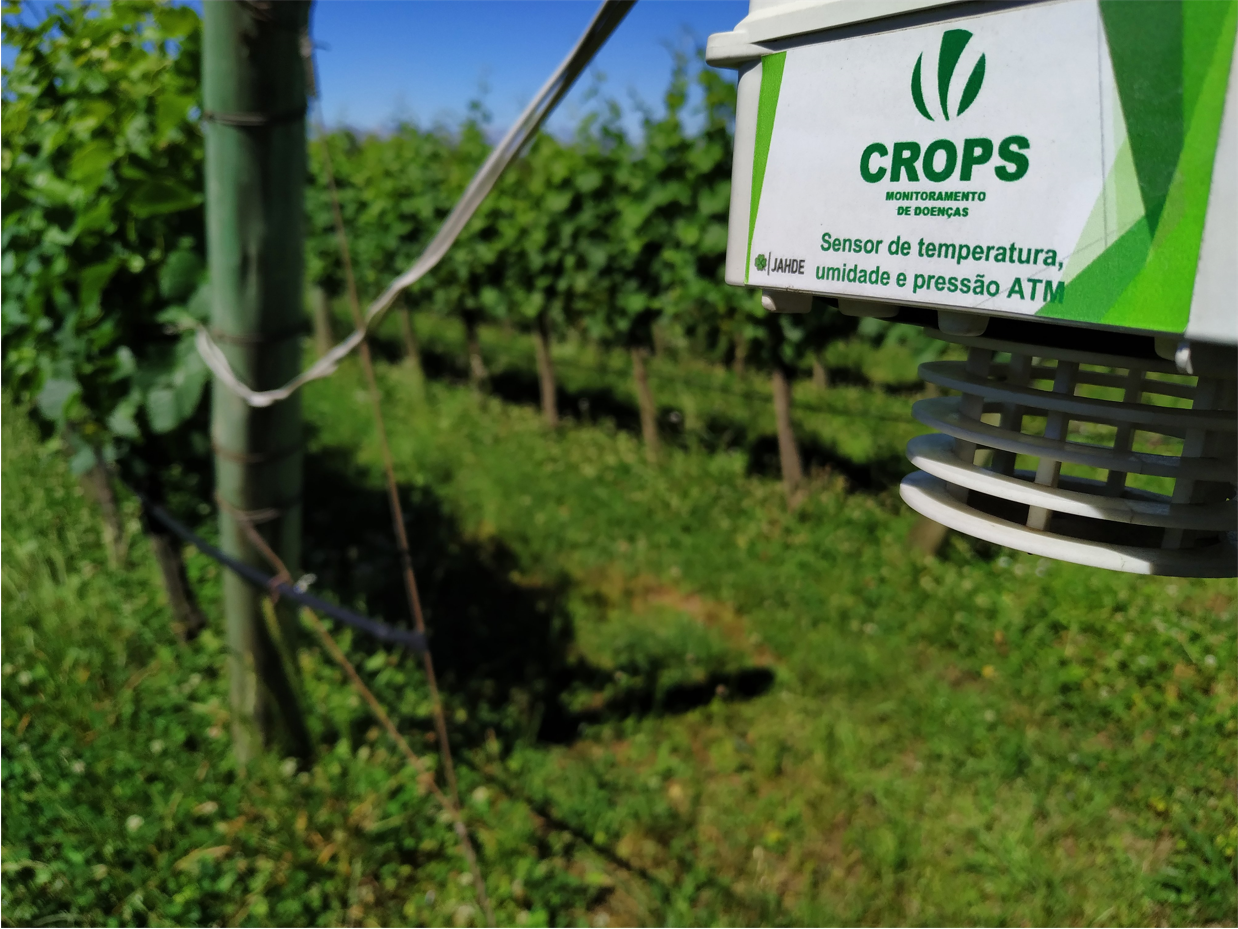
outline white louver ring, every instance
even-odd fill
[[[999,545],[1091,566],[1137,573],[1188,576],[1232,576],[1236,559],[1233,532],[1238,519],[1234,498],[1238,381],[1232,376],[1182,376],[1174,363],[968,337],[935,335],[966,346],[967,361],[931,362],[920,367],[925,381],[962,395],[919,400],[912,409],[917,419],[939,432],[912,439],[906,453],[919,470],[903,480],[900,493],[910,507],[942,524]],[[1106,471],[1104,480],[1070,473]]]

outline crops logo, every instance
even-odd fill
[[[767,260],[765,254],[758,254],[755,259],[754,264],[758,271],[764,271],[767,264]]]
[[[1031,141],[1025,133],[1015,133],[1000,139],[977,137],[963,139],[941,138],[931,140],[895,139],[870,142],[860,153],[858,164],[860,176],[865,183],[916,184],[924,180],[938,185],[952,179],[965,183],[991,176],[1002,182],[1015,182],[1026,176],[1031,166]],[[965,29],[949,29],[942,34],[937,59],[937,95],[942,121],[955,120],[970,108],[980,93],[986,75],[986,55],[982,53],[959,69],[973,34]],[[937,122],[926,101],[923,72],[926,53],[922,52],[913,66],[910,90],[916,109],[928,121]],[[916,213],[904,212],[899,215],[948,215],[938,210],[950,209],[949,216],[965,217],[968,209],[925,207]],[[918,199],[913,191],[888,191],[886,200]],[[940,199],[971,199],[970,191],[942,191]],[[987,192],[977,191],[977,199],[983,200]]]
[[[949,94],[954,76],[961,57],[973,34],[965,29],[951,29],[944,33],[941,40],[937,66],[937,89],[942,115],[946,121],[950,121]],[[981,54],[973,67],[960,96],[954,116],[959,117],[968,109],[978,96],[984,80],[986,61],[985,55]],[[920,53],[914,67],[911,80],[911,94],[917,110],[926,119],[934,121],[925,100],[922,75],[924,54]]]

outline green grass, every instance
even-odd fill
[[[923,561],[903,545],[914,516],[899,502],[887,462],[916,427],[899,421],[913,398],[862,385],[838,387],[821,401],[890,419],[818,415],[801,426],[826,450],[803,503],[792,515],[756,449],[769,409],[757,399],[658,388],[660,403],[702,411],[654,468],[636,438],[594,411],[548,434],[534,410],[385,365],[379,376],[437,659],[449,697],[463,786],[501,923],[1231,924],[1235,916],[1237,665],[1234,582],[1137,578],[1041,560],[951,537],[940,559]],[[276,758],[241,777],[228,760],[222,645],[210,635],[186,649],[174,645],[150,558],[138,541],[128,570],[107,569],[92,514],[59,463],[42,459],[18,412],[4,411],[4,889],[7,921],[324,923],[469,922],[473,900],[450,834],[318,648],[302,649],[311,723],[324,752],[309,771],[287,776]],[[404,616],[363,381],[351,364],[304,396],[313,435],[307,470],[307,565],[327,593],[396,622]],[[417,749],[429,751],[427,704],[416,663],[356,638],[347,646]],[[626,395],[617,359],[561,369],[569,396]],[[709,442],[706,424],[715,409],[743,427],[743,441]],[[190,563],[212,616],[218,618],[215,569],[196,558]],[[761,380],[702,370],[688,373],[751,393]],[[528,371],[517,344],[492,367]]]
[[[109,569],[97,521],[61,458],[39,447],[26,420],[5,401],[3,412],[3,708],[3,916],[7,925],[324,925],[470,922],[476,900],[450,828],[338,672],[317,648],[302,649],[301,660],[310,721],[321,754],[307,771],[275,755],[239,774],[230,754],[225,653],[219,622],[188,647],[177,645],[152,556],[141,538],[132,500],[125,508],[132,551],[127,569]],[[503,922],[547,921],[552,913],[581,911],[598,892],[583,879],[545,864],[544,842],[526,805],[473,794],[473,814],[487,835],[489,889]],[[382,653],[359,654],[369,674],[398,691],[412,667]],[[220,617],[217,568],[198,555],[189,564],[211,617]],[[466,771],[465,786],[481,786]]]

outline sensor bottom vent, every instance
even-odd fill
[[[992,543],[1056,559],[1132,573],[1226,578],[1238,574],[1236,482],[1238,471],[1238,379],[1181,376],[1171,362],[971,337],[951,336],[929,330],[929,334],[968,347],[967,361],[928,362],[919,369],[924,380],[962,395],[920,400],[912,410],[919,421],[939,431],[910,441],[907,456],[919,470],[902,481],[900,495],[914,510],[948,527]]]

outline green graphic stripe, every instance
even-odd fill
[[[1184,140],[1183,87],[1183,4],[1177,0],[1143,0],[1139,2],[1124,0],[1101,0],[1100,10],[1150,230],[1155,233]]]
[[[1119,237],[1136,223],[1144,220],[1145,213],[1128,139],[1124,139],[1116,155],[1108,176],[1068,260],[1063,277],[1068,282],[1094,261]],[[1147,243],[1150,249],[1151,238],[1149,234]]]
[[[1226,90],[1238,27],[1238,3],[1201,0],[1181,6],[1181,27],[1174,33],[1182,43],[1174,106],[1163,98],[1151,101],[1160,116],[1144,114],[1138,135],[1130,126],[1136,101],[1158,96],[1148,84],[1166,81],[1163,72],[1141,86],[1129,71],[1125,93],[1119,76],[1119,90],[1147,214],[1068,283],[1065,304],[1045,304],[1037,315],[1181,334],[1188,320]],[[1174,119],[1165,118],[1175,110],[1182,115],[1181,143],[1168,178],[1164,177],[1165,140],[1150,139],[1156,126],[1172,131]],[[1158,24],[1172,32],[1172,14],[1158,3],[1132,3],[1129,10],[1151,9],[1144,31]],[[1134,31],[1130,21],[1111,28],[1114,11],[1101,4],[1111,48],[1117,35],[1130,39]],[[1115,72],[1119,71],[1118,58],[1130,52],[1113,51]],[[1161,48],[1161,60],[1174,57],[1171,50]],[[1144,36],[1144,48],[1155,43]],[[1125,17],[1119,8],[1116,19]]]
[[[1188,115],[1188,121],[1195,112],[1201,90],[1219,42],[1218,37],[1225,35],[1227,14],[1232,12],[1235,6],[1234,0],[1192,0],[1183,5],[1183,112]]]
[[[1103,318],[1105,324],[1182,333],[1187,325],[1196,274],[1228,78],[1232,62],[1235,32],[1238,22],[1238,6],[1231,6],[1208,72],[1200,88],[1195,109],[1186,132],[1182,155],[1174,174],[1144,270]]]
[[[986,56],[981,54],[969,78],[959,102],[957,114],[961,116],[975,100],[982,86],[985,74],[986,64]]]
[[[1037,315],[1084,322],[1099,323],[1129,285],[1139,274],[1145,266],[1151,241],[1146,219],[1141,219],[1067,284],[1065,303],[1047,303],[1038,310]]]
[[[749,224],[748,246],[745,267],[745,283],[747,283],[751,264],[752,242],[772,137],[774,122],[785,64],[786,51],[763,57],[761,61],[762,73],[757,118]]]

